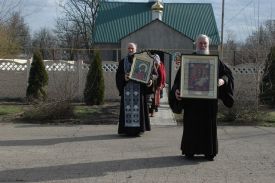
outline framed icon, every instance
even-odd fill
[[[149,82],[150,76],[152,70],[153,62],[153,58],[150,57],[147,52],[143,52],[141,53],[135,54],[133,60],[133,64],[132,64],[130,73],[129,78],[136,81],[140,82],[148,84],[147,83]]]
[[[217,77],[218,71],[218,56],[214,55],[182,55],[181,68],[181,86],[180,93],[181,97],[186,98],[196,98],[217,99],[217,85],[218,75]]]

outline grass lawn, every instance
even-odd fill
[[[75,118],[78,119],[79,122],[83,124],[117,124],[118,120],[119,110],[119,103],[117,102],[109,102],[111,103],[106,103],[102,105],[96,106],[76,105],[74,109]]]
[[[76,116],[76,118],[80,118],[80,119],[89,117],[90,116],[95,115],[99,113],[100,109],[99,107],[95,107],[80,105],[76,105],[74,109],[74,112]]]
[[[250,121],[250,119],[246,119],[244,118],[238,119],[234,121],[223,121],[224,117],[220,114],[218,114],[218,118],[217,120],[218,125],[255,125],[266,126],[270,126],[275,127],[275,111],[272,111],[268,110],[266,111],[259,111],[262,113],[264,112],[264,115],[259,115],[256,122],[254,121]],[[179,125],[182,125],[183,121],[183,114],[174,114],[176,120]]]
[[[15,114],[22,113],[23,111],[24,106],[22,105],[0,105],[0,116]]]
[[[96,106],[89,106],[82,104],[73,104],[74,108],[73,111],[74,115],[73,119],[54,120],[54,122],[60,122],[64,123],[69,122],[77,124],[117,124],[118,120],[119,110],[119,102],[110,102],[102,105]],[[241,125],[254,125],[271,126],[275,127],[275,110],[270,110],[262,111],[265,115],[259,115],[257,122],[251,121],[244,119],[239,119],[235,121],[225,122],[218,116],[218,124]],[[30,105],[3,104],[5,105],[0,105],[0,122],[7,121],[14,121],[20,119],[21,115],[26,111],[26,109],[30,108]],[[183,114],[175,114],[176,121],[181,125],[183,118],[182,120]],[[24,122],[30,122],[29,120]],[[48,120],[47,123],[51,123]],[[43,121],[40,122],[43,123]]]
[[[118,120],[119,103],[117,102],[109,102],[111,103],[106,103],[102,105],[96,106],[89,106],[81,104],[73,104],[74,108],[73,109],[74,116],[72,119],[52,120],[54,123],[63,122],[61,123],[68,122],[78,124],[116,124]],[[22,114],[28,110],[33,106],[29,105],[15,105],[3,104],[5,105],[0,105],[0,122],[7,121],[15,121],[20,120],[21,122]],[[23,122],[28,122],[33,123],[31,122],[42,123],[49,123],[52,121],[41,121],[33,119],[34,120],[26,120]]]
[[[265,126],[271,126],[275,127],[275,111],[271,111],[269,112],[268,112],[266,116],[264,116],[263,122]]]

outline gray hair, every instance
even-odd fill
[[[160,58],[158,54],[155,54],[154,57],[154,61],[158,64],[160,64],[161,63]]]
[[[207,41],[209,45],[211,40],[207,35],[203,34],[201,34],[197,36],[195,43],[197,43],[200,39],[204,39],[207,40]]]
[[[130,42],[130,44],[129,42],[127,46],[129,46],[127,47],[132,46],[136,52],[137,48],[137,44],[132,42]]]
[[[210,39],[207,35],[201,34],[197,36],[195,44],[196,44],[196,53],[199,54],[205,55],[209,55],[210,51],[209,50]],[[207,44],[206,50],[202,50],[198,47],[198,43],[200,40],[204,40],[208,43]]]

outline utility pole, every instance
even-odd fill
[[[221,46],[220,48],[221,50],[220,49],[221,53],[220,55],[222,56],[220,56],[222,61],[223,57],[223,39],[224,25],[224,0],[222,0],[222,12],[221,27]]]

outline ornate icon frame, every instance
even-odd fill
[[[180,96],[184,98],[196,98],[213,99],[217,99],[217,91],[218,69],[218,55],[182,55],[181,66],[181,81]]]

